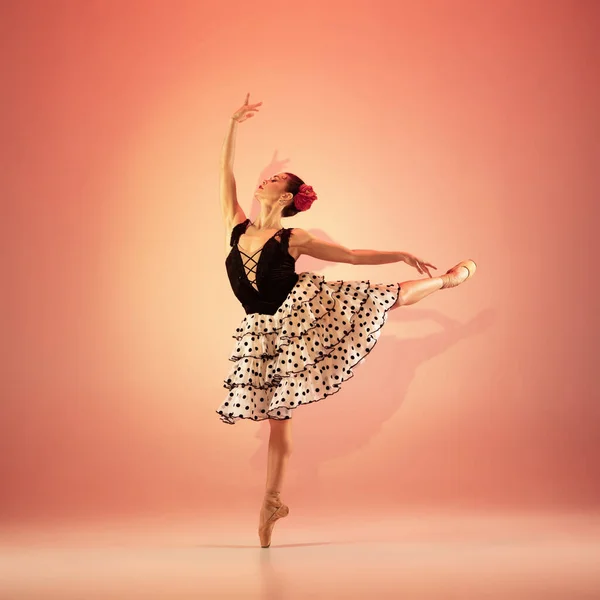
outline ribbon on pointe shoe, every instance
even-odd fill
[[[462,261],[450,269],[442,276],[443,282],[441,289],[445,289],[455,287],[459,285],[471,277],[474,273],[476,269],[476,264],[472,259],[468,259]],[[467,277],[463,279],[459,279],[458,271],[462,267],[464,267],[468,273]]]
[[[266,492],[265,497],[261,511],[261,519],[259,525],[258,531],[261,544],[261,547],[266,548],[270,546],[271,542],[272,531],[276,521],[281,518],[286,517],[289,513],[289,509],[279,498],[280,492]]]

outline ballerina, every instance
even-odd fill
[[[244,103],[231,117],[221,156],[220,171],[220,200],[226,231],[226,267],[232,290],[247,313],[232,337],[236,340],[230,358],[233,364],[223,385],[230,391],[216,411],[224,423],[233,424],[240,419],[269,420],[270,431],[265,496],[260,510],[258,531],[261,547],[269,548],[275,522],[289,514],[289,508],[280,497],[288,461],[292,450],[291,419],[296,408],[321,400],[338,392],[345,381],[354,376],[352,368],[365,359],[374,347],[387,320],[388,312],[402,306],[412,305],[438,290],[456,287],[474,274],[477,265],[471,259],[463,260],[440,276],[432,276],[430,269],[438,268],[407,252],[364,250],[355,250],[317,238],[304,229],[282,227],[281,219],[309,209],[318,198],[313,188],[293,173],[281,172],[263,181],[253,195],[260,205],[260,215],[251,223],[237,201],[233,164],[236,126],[257,114],[262,102],[251,104],[248,93]],[[302,254],[326,261],[359,265],[405,262],[427,278],[396,283],[373,283],[369,281],[327,281],[322,275],[311,272],[296,273],[295,263]]]

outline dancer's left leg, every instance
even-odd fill
[[[396,302],[390,310],[396,309],[400,306],[405,306],[413,304],[419,301],[440,289],[445,281],[440,277],[428,277],[423,279],[407,281],[399,283],[400,287],[400,293]]]
[[[445,284],[446,288],[451,287],[456,287],[468,279],[471,274],[475,272],[476,264],[470,259],[460,263],[441,276],[435,277],[429,277],[419,280],[413,280],[400,283],[400,293],[396,303],[392,306],[390,310],[403,306],[414,304],[438,290]]]

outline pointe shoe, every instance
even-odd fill
[[[266,548],[270,547],[272,532],[274,525],[277,520],[286,516],[289,514],[289,507],[283,504],[279,496],[281,492],[266,492],[261,512],[258,531],[261,547]]]
[[[462,261],[450,269],[445,274],[441,276],[444,282],[440,289],[444,289],[458,286],[472,276],[476,270],[476,264],[473,260],[470,259]],[[466,268],[467,273],[465,277],[465,272],[462,267]]]

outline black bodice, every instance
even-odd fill
[[[232,231],[230,242],[232,248],[225,261],[227,272],[233,292],[243,306],[246,314],[257,313],[273,315],[281,305],[297,282],[299,277],[295,270],[295,261],[288,251],[289,239],[292,229],[283,228],[276,233],[258,250],[251,256],[247,254],[245,250],[239,246],[239,239],[246,229],[251,220],[247,219],[235,226]]]

